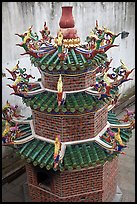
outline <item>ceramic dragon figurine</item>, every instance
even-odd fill
[[[51,43],[51,41],[53,38],[50,34],[50,30],[48,28],[46,24],[46,22],[44,22],[44,29],[42,30],[40,30],[40,32],[42,36],[41,42],[44,43],[47,41]]]
[[[105,27],[104,28],[104,37],[106,41],[107,44],[113,44],[115,40],[121,33],[116,34],[111,31]]]
[[[17,113],[18,109],[17,111],[18,107],[16,104],[15,106],[10,104],[8,101],[8,99],[5,105],[2,110],[2,115],[3,115],[2,119],[7,121],[10,122],[13,118],[14,117],[16,118],[25,117]]]
[[[114,81],[112,83],[117,86],[118,86],[127,81],[132,80],[133,80],[132,78],[128,78],[131,73],[132,73],[135,68],[134,68],[130,70],[128,70],[128,69],[122,61],[123,60],[120,60],[121,64],[122,65],[116,68],[111,69],[113,70],[113,73],[111,74],[108,73],[107,76]],[[120,76],[120,80],[119,78]]]
[[[121,121],[125,123],[128,122],[130,123],[130,128],[133,129],[135,128],[135,111],[129,111],[127,108],[125,109],[126,113],[123,117],[124,118],[119,119],[119,121]]]
[[[93,30],[90,34],[90,36],[87,36],[86,41],[88,43],[86,47],[89,49],[94,50],[94,49],[98,49],[99,47],[99,45],[98,45],[101,40],[100,40],[96,34],[94,34]]]
[[[12,80],[15,81],[15,79],[16,79],[19,67],[19,60],[16,65],[14,65],[16,66],[11,69],[13,70],[9,70],[7,67],[6,70],[11,74],[12,78],[7,78]]]
[[[14,34],[20,37],[21,37],[22,41],[20,44],[15,44],[18,46],[20,46],[24,48],[26,52],[27,51],[29,50],[28,46],[30,42],[30,41],[35,40],[33,41],[38,41],[38,37],[39,38],[36,32],[33,34],[32,29],[33,26],[30,26],[27,31],[26,31],[22,34],[15,33],[17,34]]]
[[[22,135],[20,132],[19,127],[17,122],[15,125],[16,126],[11,126],[11,124],[7,121],[6,120],[5,128],[2,134],[2,141],[4,145],[5,143],[5,145],[13,143],[15,139]]]
[[[8,86],[14,90],[13,94],[12,92],[11,95],[14,94],[21,94],[23,92],[28,92],[30,90],[31,86],[31,84],[29,84],[29,80],[30,78],[34,79],[36,78],[31,75],[26,73],[26,68],[20,68],[19,65],[19,60],[18,62],[14,68],[10,71],[11,70],[8,70],[11,74],[13,78],[8,78],[10,79],[15,82],[12,85],[8,84],[6,85]]]
[[[99,28],[98,20],[96,20],[95,28],[93,30],[94,33],[97,34],[97,35],[99,39],[103,39],[104,37],[104,29],[100,27]]]

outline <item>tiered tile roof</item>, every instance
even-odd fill
[[[66,170],[79,169],[87,167],[95,166],[100,164],[104,164],[105,161],[109,160],[109,161],[119,154],[118,152],[114,152],[111,154],[101,147],[95,142],[91,141],[92,142],[88,142],[79,144],[71,145],[67,145],[65,153],[62,164],[59,164],[59,170],[62,171],[66,169]],[[33,139],[33,140],[26,143],[27,144],[19,145],[17,147],[17,153],[22,156],[21,157],[22,159],[26,159],[27,163],[31,163],[35,166],[39,165],[41,168],[45,168],[48,170],[52,168],[53,168],[54,162],[54,144],[51,144],[47,142],[35,139]],[[127,130],[121,129],[121,135],[122,141],[126,144],[131,136],[131,131]],[[111,112],[109,112],[108,117],[108,121],[113,124],[119,124],[118,119],[117,119],[115,114]],[[21,125],[20,128],[23,131],[28,131],[28,133],[26,132],[28,135],[29,133],[29,126],[27,125]],[[113,129],[114,132],[117,132],[117,130]],[[103,141],[107,143],[105,140]]]
[[[27,137],[31,135],[32,133],[31,128],[29,124],[19,124],[19,128],[20,132],[24,134],[24,135],[18,138],[15,139],[18,140],[19,140]]]
[[[68,51],[68,56],[66,60],[62,63],[59,58],[58,55],[58,51],[52,54],[47,54],[42,58],[36,58],[31,56],[30,59],[32,64],[34,64],[34,66],[39,67],[42,71],[52,73],[52,74],[56,73],[60,73],[60,70],[62,74],[65,73],[69,73],[70,75],[70,72],[75,73],[79,71],[82,72],[80,71],[94,70],[97,66],[102,65],[104,65],[107,59],[107,55],[105,53],[103,54],[98,54],[92,59],[87,59],[80,53],[76,53],[74,48],[73,48]]]
[[[67,95],[64,105],[58,107],[57,100],[57,95],[58,94],[46,91],[45,92],[38,94],[30,98],[23,99],[24,103],[26,103],[26,105],[32,107],[30,108],[34,109],[44,112],[42,111],[49,113],[56,113],[60,114],[60,113],[64,114],[81,113],[85,112],[94,111],[101,108],[104,104],[105,103],[102,99],[100,100],[95,96],[89,94],[85,92],[74,93],[68,94]],[[113,95],[114,95],[117,93],[117,89],[113,89],[110,93]],[[106,101],[107,103],[110,99],[111,101],[111,98],[107,98]]]

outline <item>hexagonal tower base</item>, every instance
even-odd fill
[[[33,165],[29,164],[26,165],[27,175],[28,179],[29,195],[32,202],[89,202],[112,202],[117,194],[117,186],[118,164],[118,159],[116,156],[113,160],[104,162],[104,165],[97,165],[96,167],[84,168],[80,170],[64,171],[64,172],[49,170],[42,169],[38,167],[34,167]],[[43,182],[45,178],[46,182]]]

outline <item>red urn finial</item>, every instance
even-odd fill
[[[60,28],[74,28],[75,25],[72,13],[72,8],[74,7],[70,6],[63,6],[62,9],[62,16],[61,16],[59,24]]]

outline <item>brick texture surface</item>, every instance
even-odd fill
[[[96,82],[96,77],[95,72],[91,72],[89,73],[85,73],[81,75],[75,76],[71,75],[73,76],[66,76],[68,75],[62,76],[63,87],[63,91],[70,91],[79,90],[87,88],[91,86],[91,84],[95,84]],[[49,89],[56,90],[57,90],[57,84],[59,77],[60,76],[47,75],[46,73],[42,73],[42,83],[44,87]]]
[[[116,192],[117,185],[118,173],[118,159],[117,157],[110,162],[106,162],[103,169],[103,191],[104,189],[103,196],[103,202],[108,201],[106,202],[111,202]]]
[[[34,125],[35,133],[43,137],[54,140],[56,135],[60,134],[61,138],[62,143],[63,142],[79,140],[92,138],[94,137],[106,126],[107,122],[107,108],[105,105],[102,109],[97,112],[91,112],[91,113],[75,117],[73,115],[70,117],[60,116],[62,117],[56,116],[52,116],[45,113],[40,112],[36,110],[32,110],[33,117],[34,119],[33,121]]]
[[[55,172],[52,177],[52,186],[50,191],[46,190],[40,187],[38,183],[37,182],[36,173],[30,173],[32,172],[30,171],[35,172],[35,167],[34,167],[30,164],[27,165],[27,170],[29,190],[30,197],[32,202],[111,202],[116,192],[117,183],[118,167],[118,160],[119,159],[115,158],[111,161],[106,161],[104,165],[95,167],[91,167],[87,169],[83,169],[78,171],[73,171]]]
[[[37,180],[37,175],[35,170],[31,164],[26,164],[26,168],[27,178],[28,183],[34,185],[38,185]]]

